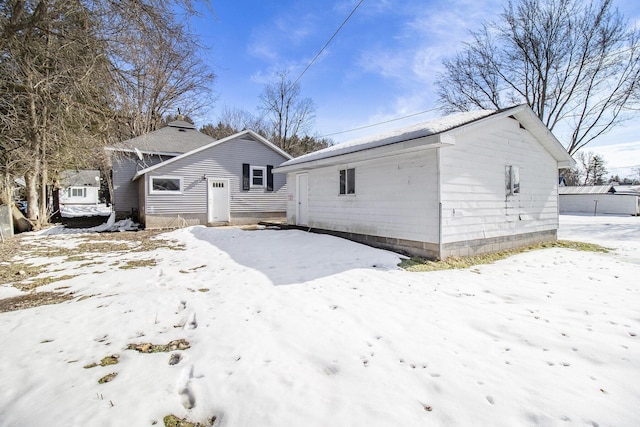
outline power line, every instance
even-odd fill
[[[434,108],[426,110],[399,117],[376,123],[350,129],[332,133],[324,135],[318,138],[323,138],[336,135],[355,131],[377,126],[393,122],[420,115],[431,112],[437,111],[440,108]]]
[[[296,79],[293,83],[292,86],[296,84],[302,77],[306,72],[315,62],[322,53],[328,46],[338,33],[343,27],[364,1],[365,0],[360,0],[354,8],[337,29],[329,39],[315,56],[301,73]]]

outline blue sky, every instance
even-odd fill
[[[468,37],[468,30],[478,29],[482,22],[496,17],[502,7],[503,1],[453,0],[365,0],[315,63],[308,69],[300,81],[303,96],[312,98],[317,108],[314,128],[318,136],[327,136],[338,142],[428,120],[439,115],[436,110],[409,118],[353,132],[337,133],[436,108],[436,99],[433,82],[441,67],[442,59],[454,54]],[[206,58],[218,76],[214,88],[218,100],[207,116],[200,118],[198,125],[217,121],[218,114],[226,107],[240,108],[256,113],[260,94],[276,70],[288,70],[293,80],[300,74],[357,4],[359,0],[248,0],[220,1],[212,0],[211,10],[202,7],[203,17],[192,21],[194,30],[209,49]],[[638,163],[640,167],[640,118],[637,127],[632,123],[609,134],[590,147],[595,152],[598,145],[637,142]],[[614,4],[633,22],[640,26],[640,2],[614,0]],[[627,154],[620,161],[633,162],[626,145]],[[618,164],[609,166],[634,166]]]

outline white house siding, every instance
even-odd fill
[[[437,242],[438,234],[437,214],[438,210],[437,193],[437,165],[435,149],[426,149],[419,152],[391,155],[381,158],[318,168],[305,172],[292,172],[288,174],[289,195],[287,209],[288,223],[296,224],[296,175],[300,173],[309,173],[309,227],[367,236],[376,236],[420,242]],[[354,168],[356,177],[355,195],[339,195],[339,169]]]
[[[86,187],[70,187],[62,189],[59,193],[59,203],[63,205],[82,205],[97,204],[99,199],[98,198],[98,187],[84,186]],[[71,188],[84,189],[86,194],[84,197],[74,196],[69,196],[69,191]]]
[[[112,160],[113,194],[112,204],[117,217],[120,218],[131,216],[133,209],[139,209],[139,203],[138,184],[131,181],[136,172],[144,168],[152,166],[170,158],[167,156],[154,156],[144,155],[144,161],[140,161],[136,155],[120,152],[113,154]]]
[[[567,194],[565,195],[560,195],[560,213],[567,213],[609,214],[619,214],[636,215],[640,213],[640,197],[634,195],[618,194]]]
[[[144,180],[144,200],[140,207],[144,214],[147,227],[153,227],[154,218],[159,226],[176,226],[207,223],[207,178],[224,178],[230,180],[230,210],[232,223],[255,220],[257,218],[273,218],[277,216],[284,218],[286,207],[286,177],[274,173],[274,191],[268,191],[264,188],[253,188],[248,191],[242,191],[242,164],[247,163],[257,166],[277,166],[287,159],[260,142],[249,139],[238,139],[223,143],[193,154],[151,171],[138,180]],[[155,176],[166,176],[183,177],[183,194],[149,194],[149,180]]]
[[[442,148],[440,154],[442,217],[442,242],[445,247],[456,248],[455,242],[472,242],[477,241],[477,245],[466,243],[458,246],[469,248],[442,253],[443,257],[450,255],[469,255],[473,253],[492,251],[509,247],[515,236],[521,235],[532,241],[553,239],[558,226],[557,178],[558,173],[556,160],[525,130],[521,128],[516,120],[505,118],[499,121],[494,121],[484,128],[471,128],[457,135],[455,145]],[[520,193],[507,197],[505,193],[505,169],[507,165],[518,166],[520,178]]]

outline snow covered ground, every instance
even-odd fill
[[[600,243],[616,250],[606,254],[550,249],[521,254],[496,263],[462,270],[414,274],[398,269],[399,255],[328,236],[288,231],[192,227],[165,234],[187,246],[185,252],[164,248],[153,251],[156,266],[133,269],[114,268],[115,257],[107,252],[91,255],[95,262],[71,261],[57,265],[55,274],[81,274],[40,288],[40,292],[66,285],[77,297],[65,303],[0,314],[0,426],[130,426],[162,425],[164,415],[172,414],[197,422],[216,416],[216,426],[251,426],[638,426],[640,414],[640,217],[561,216],[560,238]],[[126,349],[129,344],[162,344],[185,338],[192,347],[169,353],[146,354]],[[43,245],[74,246],[81,234],[42,235],[28,237]],[[119,356],[117,365],[82,368],[114,353]],[[137,252],[119,256],[118,260],[149,258],[149,254]],[[112,372],[119,374],[110,382],[98,385],[98,379]]]

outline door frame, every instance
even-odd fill
[[[207,223],[209,224],[214,223],[213,218],[213,209],[214,205],[212,185],[213,182],[220,181],[225,183],[226,192],[227,200],[227,205],[226,220],[222,221],[214,221],[217,222],[230,222],[230,179],[226,178],[207,177]]]
[[[308,226],[309,216],[309,174],[306,172],[302,173],[296,174],[296,225],[301,225]],[[300,197],[300,179],[302,176],[306,176],[306,190],[307,200],[305,201],[306,205],[306,212],[307,214],[306,223],[302,223],[300,219],[300,208],[301,204]]]

